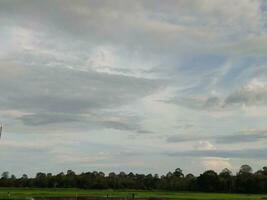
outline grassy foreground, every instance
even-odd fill
[[[32,197],[73,197],[77,196],[100,197],[105,197],[108,193],[110,197],[124,197],[131,196],[132,193],[134,193],[136,198],[146,198],[153,197],[169,199],[176,199],[199,200],[197,199],[204,200],[244,200],[263,199],[267,199],[267,195],[258,195],[236,194],[209,193],[201,193],[179,192],[153,191],[146,191],[124,190],[93,190],[71,189],[34,189],[22,188],[24,189],[18,188],[0,188],[0,199],[29,199]]]

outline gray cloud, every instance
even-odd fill
[[[17,119],[22,121],[24,124],[32,126],[38,126],[54,124],[61,123],[74,122],[78,122],[83,120],[83,118],[81,116],[72,114],[60,113],[41,113],[39,114],[27,114],[17,118]]]
[[[240,106],[244,105],[249,106],[267,106],[267,88],[266,83],[255,80],[253,80],[238,90],[233,92],[226,97],[227,98],[213,96],[209,97],[210,96],[205,96],[183,97],[176,97],[166,101],[165,102],[179,105],[187,107],[192,109],[205,110],[213,110],[218,111],[228,109],[235,106]]]
[[[165,155],[183,157],[183,156],[188,157],[213,157],[230,158],[234,158],[253,159],[262,159],[266,160],[267,158],[266,151],[267,149],[265,148],[254,148],[256,149],[252,149],[232,150],[196,150],[180,152],[166,152],[164,153]]]
[[[175,104],[187,107],[192,109],[203,110],[209,110],[220,109],[220,108],[222,105],[221,99],[217,97],[176,97],[174,98],[163,102],[174,104]]]
[[[170,1],[159,9],[158,5],[153,1],[100,1],[88,1],[76,0],[75,4],[71,1],[22,1],[11,1],[3,0],[0,5],[2,21],[15,25],[20,24],[38,32],[47,32],[60,39],[64,37],[85,41],[92,44],[99,43],[103,44],[108,43],[130,46],[131,48],[159,53],[165,53],[170,54],[170,49],[182,52],[192,53],[193,50],[202,51],[204,45],[208,49],[213,45],[222,45],[220,40],[229,35],[228,39],[231,39],[233,35],[239,36],[246,31],[254,33],[263,26],[262,18],[264,14],[260,9],[262,1],[235,1],[231,2],[217,1],[213,3],[200,1]],[[231,30],[233,23],[236,28]]]
[[[126,114],[118,113],[117,109],[122,106],[129,104],[154,92],[160,87],[160,81],[131,77],[120,75],[115,75],[104,73],[99,73],[92,71],[79,71],[66,68],[36,67],[38,66],[28,67],[19,66],[18,74],[13,74],[13,68],[8,66],[1,66],[12,81],[7,81],[8,77],[0,80],[0,89],[2,93],[0,100],[0,106],[1,110],[6,110],[13,109],[26,113],[17,119],[28,125],[35,126],[60,123],[77,122],[88,123],[88,126],[97,127],[104,127],[122,130],[127,130],[142,131],[137,118],[130,117]]]
[[[226,144],[248,142],[255,142],[260,141],[266,139],[267,139],[267,130],[244,130],[237,134],[222,136],[215,139],[217,143],[222,143]]]
[[[264,85],[259,83],[257,84],[250,84],[247,86],[242,88],[238,91],[228,96],[225,100],[225,104],[226,106],[235,104],[248,105],[246,106],[257,105],[262,105],[266,106],[267,104],[267,87]]]
[[[199,135],[190,136],[186,135],[176,135],[168,137],[166,140],[169,143],[173,143],[188,142],[204,140],[215,141],[216,143],[227,144],[231,144],[246,143],[255,142],[267,139],[267,130],[244,130],[237,133],[233,134],[215,136]]]
[[[133,101],[141,97],[148,95],[158,87],[158,83],[152,80],[100,73],[91,71],[83,72],[61,68],[30,67],[24,68],[26,72],[25,72],[7,85],[5,80],[1,81],[1,89],[3,92],[1,107],[11,107],[21,109],[47,111],[68,112],[72,113],[85,111],[87,109],[93,110],[101,108],[111,108],[115,106],[119,106],[125,103]]]

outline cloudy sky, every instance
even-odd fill
[[[58,173],[71,168],[77,172],[97,170],[107,172],[132,171],[140,173],[165,173],[178,167],[182,168],[185,173],[192,172],[197,175],[202,171],[210,168],[218,171],[226,167],[236,172],[241,164],[249,164],[256,170],[267,163],[267,2],[258,0],[184,0],[152,1],[98,0],[92,1],[44,0],[0,0],[0,121],[5,125],[0,145],[0,171],[8,170],[18,176],[25,172],[32,176],[39,171]]]

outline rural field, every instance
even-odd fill
[[[0,200],[267,200],[267,0],[0,0]]]
[[[207,199],[208,200],[214,199],[219,200],[238,200],[238,199],[242,200],[249,199],[247,200],[258,199],[267,199],[267,195],[251,194],[236,194],[214,193],[203,193],[181,192],[155,191],[128,190],[93,190],[71,189],[41,189],[35,188],[37,189],[17,188],[0,188],[0,199],[31,199],[35,197],[92,197],[102,197],[106,198],[108,193],[109,197],[127,198],[131,198],[134,193],[136,198],[149,199],[185,199],[195,200],[199,199],[203,200]]]

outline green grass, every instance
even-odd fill
[[[108,193],[110,197],[124,197],[131,196],[132,193],[134,193],[136,198],[144,198],[155,197],[165,199],[173,199],[196,200],[248,200],[267,199],[267,195],[259,195],[237,194],[211,193],[203,193],[181,192],[152,191],[128,190],[93,190],[71,189],[36,189],[28,188],[30,189],[24,188],[23,189],[17,188],[0,188],[0,199],[8,199],[8,193],[10,193],[10,199],[29,199],[32,197],[73,197],[77,196],[100,197],[105,197]]]

